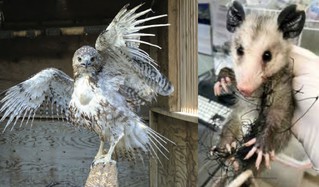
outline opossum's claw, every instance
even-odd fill
[[[273,149],[270,153],[270,158],[271,160],[275,160],[276,159],[274,150]]]
[[[270,154],[272,153],[263,153],[263,151],[259,150],[257,150],[258,154],[255,165],[257,170],[258,170],[262,161],[262,157],[264,156],[265,161],[265,165],[267,169],[271,169],[270,162]]]
[[[214,94],[217,96],[219,96],[223,94],[229,94],[230,92],[229,86],[230,87],[232,85],[231,80],[229,77],[223,77],[225,78],[221,78],[220,81],[217,81],[214,86]]]
[[[253,157],[253,155],[256,151],[258,154],[257,150],[259,150],[255,145],[247,154],[244,159],[245,160],[249,159],[252,155]],[[249,147],[255,144],[257,140],[258,139],[254,138],[248,141],[249,142],[244,143],[244,146]]]
[[[214,93],[217,97],[218,96],[221,94],[221,82],[219,81],[215,83],[214,88]]]
[[[255,145],[248,153],[245,157],[244,160],[246,160],[250,158],[256,153],[258,154],[257,157],[255,165],[257,169],[258,170],[262,161],[262,157],[264,156],[265,162],[265,166],[269,169],[271,169],[270,164],[270,160],[275,160],[275,153],[274,151],[266,152],[263,151],[263,147],[262,146],[258,148],[256,147],[259,147]],[[253,145],[256,144],[257,140],[255,137],[244,144],[244,146],[248,147]]]
[[[256,143],[257,139],[255,138],[254,138],[250,140],[244,144],[247,148],[248,147]]]
[[[235,141],[230,144],[226,144],[225,146],[227,151],[231,154],[233,151],[234,149],[235,151],[237,147],[237,143]]]
[[[229,77],[225,77],[226,82],[228,86],[231,86],[232,84],[231,79]]]
[[[230,144],[226,144],[225,146],[227,151],[229,151],[227,152],[231,154],[231,148]]]
[[[233,163],[234,172],[235,170],[236,172],[239,171],[239,166],[240,168],[238,161],[235,160]]]
[[[232,154],[236,148],[237,147],[237,143],[235,142],[233,142],[230,144],[227,143],[223,145],[225,146],[217,147],[219,146],[213,146],[210,151],[210,155],[212,156],[216,153],[213,152],[217,152],[217,154],[223,152],[221,153],[225,153],[223,158],[227,158],[225,160],[225,164],[229,166],[232,166],[234,172],[238,172],[240,169],[240,165],[239,163],[233,155],[232,157]]]
[[[259,167],[261,163],[262,159],[263,152],[261,150],[257,150],[257,154],[258,154],[255,165],[257,170],[259,170]]]
[[[231,147],[235,149],[237,148],[237,143],[235,141],[231,143]]]
[[[250,157],[254,155],[254,154],[257,150],[256,146],[255,148],[254,146],[248,153],[245,157],[244,160],[246,160],[250,158]]]
[[[228,93],[229,91],[227,87],[228,85],[226,82],[225,78],[222,78],[221,81],[221,85],[225,92]]]
[[[216,151],[217,146],[213,146],[210,151],[209,153],[211,157],[212,156],[213,156],[215,149]]]
[[[270,154],[266,153],[265,155],[264,153],[265,163],[266,167],[269,169],[271,169],[270,164]]]
[[[239,166],[240,168],[239,162],[234,158],[236,157],[232,157],[227,161],[230,162],[231,166],[232,165],[235,172],[239,171]]]

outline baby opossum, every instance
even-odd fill
[[[272,15],[263,15],[251,14],[246,16],[242,5],[235,0],[227,12],[227,30],[234,33],[231,48],[231,53],[234,65],[233,71],[228,68],[222,69],[219,75],[219,80],[215,85],[214,89],[217,96],[224,90],[228,91],[230,83],[237,88],[238,98],[233,110],[231,118],[224,126],[222,130],[219,144],[214,150],[214,154],[224,155],[228,159],[232,157],[238,161],[237,169],[241,171],[254,168],[254,162],[258,171],[264,156],[264,161],[267,167],[269,167],[269,161],[273,155],[273,151],[278,152],[286,146],[291,136],[290,128],[294,108],[292,82],[292,77],[293,59],[290,58],[291,44],[289,39],[297,37],[302,31],[305,21],[305,12],[297,9],[297,5],[291,5],[282,10],[278,16]]]

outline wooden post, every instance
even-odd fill
[[[159,98],[158,106],[173,112],[184,112],[193,114],[197,114],[198,89],[198,59],[197,40],[198,5],[198,1],[196,0],[187,1],[183,0],[169,0],[165,1],[158,1],[159,14],[168,14],[167,20],[170,26],[168,27],[159,28],[157,34],[157,44],[162,47],[157,57],[157,60],[160,64],[161,70],[166,70],[164,72],[175,87],[173,94],[169,96],[168,101],[167,98]],[[155,48],[150,50],[156,50]]]
[[[93,167],[90,172],[86,182],[85,187],[118,187],[118,177],[117,166],[115,161],[110,162],[105,164],[99,164]]]
[[[232,181],[228,186],[229,187],[240,187],[243,183],[244,185],[244,182],[250,179],[252,179],[251,182],[252,183],[251,186],[258,187],[258,185],[254,179],[253,176],[254,178],[253,171],[251,170],[247,170],[243,172]]]
[[[179,113],[169,112],[160,108],[153,108],[150,112],[150,127],[174,142],[176,144],[167,144],[166,147],[169,152],[167,155],[168,159],[164,158],[159,152],[158,154],[161,165],[154,159],[150,159],[150,187],[181,186],[179,187],[197,186],[198,170],[198,125],[197,117],[183,114],[184,113]]]

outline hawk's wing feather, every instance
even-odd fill
[[[155,16],[138,20],[136,19],[152,11],[151,8],[138,13],[135,12],[141,5],[138,6],[130,10],[127,9],[128,5],[125,5],[120,11],[113,20],[106,30],[101,33],[97,39],[96,44],[96,49],[108,59],[105,65],[106,66],[105,71],[112,71],[115,69],[122,71],[122,75],[126,77],[125,86],[129,88],[133,88],[134,93],[140,93],[139,97],[147,101],[151,101],[158,94],[166,96],[171,94],[174,90],[173,86],[167,78],[157,69],[155,61],[150,57],[148,53],[139,48],[139,44],[142,43],[157,47],[157,46],[147,42],[141,41],[140,36],[155,36],[152,34],[139,33],[140,30],[148,28],[167,26],[170,24],[143,25],[145,22],[167,16],[168,15],[163,15]]]
[[[103,51],[107,48],[114,46],[115,47],[127,47],[138,48],[140,43],[141,43],[160,48],[160,47],[154,44],[144,41],[140,40],[140,36],[155,36],[154,34],[142,33],[137,32],[148,28],[160,27],[164,27],[170,25],[168,24],[141,25],[146,22],[167,16],[166,14],[157,16],[153,16],[148,18],[136,20],[142,16],[143,16],[152,11],[152,9],[148,9],[138,13],[135,11],[140,8],[142,4],[137,6],[130,10],[126,8],[130,5],[128,4],[122,8],[109,25],[106,30],[101,33],[97,39],[95,46],[98,51]]]
[[[169,81],[165,75],[164,75],[157,69],[151,64],[142,60],[142,59],[133,58],[132,66],[133,64],[133,66],[145,82],[147,85],[151,87],[153,91],[163,96],[167,96],[171,94],[174,90],[174,88],[170,81]]]
[[[128,103],[132,103],[134,106],[138,106],[143,105],[145,104],[145,100],[144,99],[140,97],[139,93],[137,93],[135,89],[131,87],[122,85],[119,89],[119,93],[125,97]]]
[[[156,36],[152,34],[141,33],[140,31],[144,29],[158,27],[168,26],[169,24],[144,25],[145,22],[161,18],[168,15],[162,15],[139,19],[153,10],[149,9],[145,10],[138,13],[136,12],[140,5],[130,10],[127,9],[128,5],[126,5],[119,12],[108,27],[101,33],[97,39],[95,46],[104,59],[105,64],[100,74],[101,78],[98,85],[108,85],[111,77],[117,76],[125,78],[121,81],[117,81],[119,86],[113,86],[112,91],[117,88],[116,92],[124,98],[127,103],[119,105],[114,96],[110,96],[110,92],[107,92],[107,86],[105,86],[104,93],[108,95],[107,99],[114,107],[128,107],[132,110],[134,107],[142,105],[145,101],[150,102],[155,99],[157,94],[168,96],[175,90],[169,80],[158,70],[156,62],[150,57],[148,53],[139,48],[140,43],[160,48],[159,46],[141,40],[141,36]],[[124,126],[124,137],[117,143],[116,150],[119,155],[132,158],[143,151],[151,154],[159,160],[158,153],[166,157],[168,151],[166,145],[168,142],[173,143],[173,142],[148,127],[136,116],[129,119],[130,123]]]
[[[26,119],[27,124],[30,118],[33,120],[36,113],[41,106],[46,105],[50,105],[53,107],[55,104],[55,108],[60,115],[63,113],[65,116],[68,106],[73,90],[73,79],[72,79],[62,71],[52,68],[50,68],[43,70],[27,80],[10,88],[6,90],[2,93],[3,97],[0,102],[1,107],[0,109],[0,113],[3,113],[2,117],[0,120],[0,122],[4,121],[7,118],[9,118],[6,125],[4,130],[13,122],[12,129],[16,124],[18,119],[22,117],[21,126]]]

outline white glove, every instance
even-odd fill
[[[296,90],[300,90],[300,93],[295,94],[296,104],[296,108],[294,112],[294,116],[292,122],[296,124],[292,127],[292,131],[297,138],[302,144],[313,165],[313,168],[319,173],[319,97],[319,76],[319,57],[313,53],[303,48],[297,46],[293,46],[291,57],[294,59],[294,69],[293,88]]]

